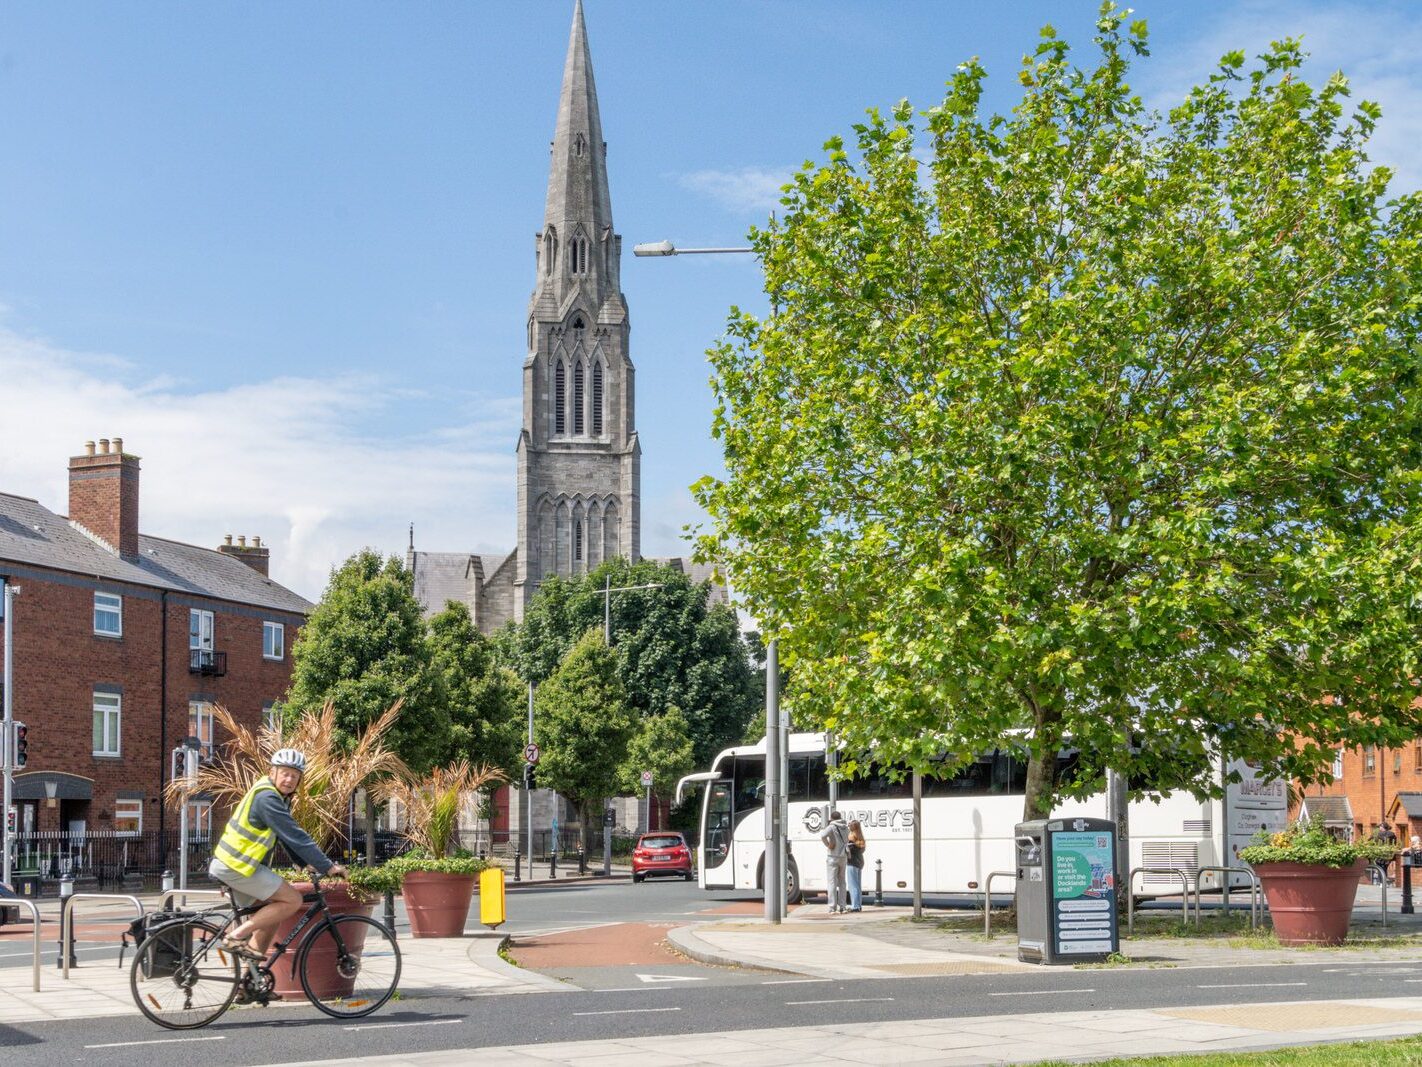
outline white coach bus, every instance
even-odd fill
[[[981,756],[949,777],[922,779],[922,876],[924,893],[946,895],[981,894],[990,872],[1015,868],[1014,827],[1022,818],[1026,763],[1002,750]],[[1191,878],[1200,867],[1241,866],[1236,854],[1260,828],[1282,829],[1288,815],[1284,781],[1261,781],[1247,764],[1235,762],[1242,781],[1227,786],[1224,799],[1201,801],[1185,792],[1136,800],[1130,807],[1130,867],[1184,868]],[[764,811],[766,744],[764,737],[757,744],[727,749],[717,756],[710,771],[687,776],[678,783],[678,799],[689,788],[704,784],[699,835],[699,885],[706,890],[763,889],[765,820]],[[874,887],[876,861],[881,861],[884,893],[911,892],[913,820],[911,785],[870,769],[864,776],[838,782],[836,806],[846,820],[859,819],[867,841],[864,885],[867,895]],[[787,784],[790,900],[825,889],[824,850],[818,839],[830,801],[824,733],[798,733],[789,735]],[[1141,874],[1134,885],[1138,897],[1179,893],[1179,876]],[[1066,801],[1053,811],[1053,817],[1106,816],[1105,794],[1082,801]],[[1011,892],[1011,881],[995,882],[994,891]]]

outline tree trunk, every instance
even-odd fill
[[[1025,787],[1023,820],[1027,821],[1050,818],[1057,777],[1057,757],[1061,744],[1061,715],[1034,695],[1024,695],[1024,700],[1032,714],[1034,725],[1034,742],[1029,758]]]

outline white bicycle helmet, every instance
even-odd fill
[[[299,772],[304,773],[306,766],[306,757],[302,751],[291,748],[283,748],[273,754],[270,761],[271,767],[290,767],[295,769]]]

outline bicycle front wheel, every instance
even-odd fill
[[[140,946],[131,968],[130,982],[133,998],[145,1016],[162,1027],[173,1029],[191,1029],[207,1025],[224,1013],[235,998],[241,976],[241,960],[221,946],[219,927],[207,921],[196,920],[188,922],[175,922],[155,930]]]
[[[401,957],[395,940],[382,924],[364,916],[346,915],[335,917],[321,924],[304,940],[298,963],[302,986],[309,1000],[326,1014],[339,1018],[356,1018],[370,1014],[385,1004],[395,992],[401,969]]]

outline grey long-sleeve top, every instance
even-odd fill
[[[255,823],[275,831],[278,839],[295,861],[301,864],[310,865],[323,875],[334,865],[310,836],[296,823],[291,814],[288,802],[276,790],[262,790],[254,797],[249,815]]]

